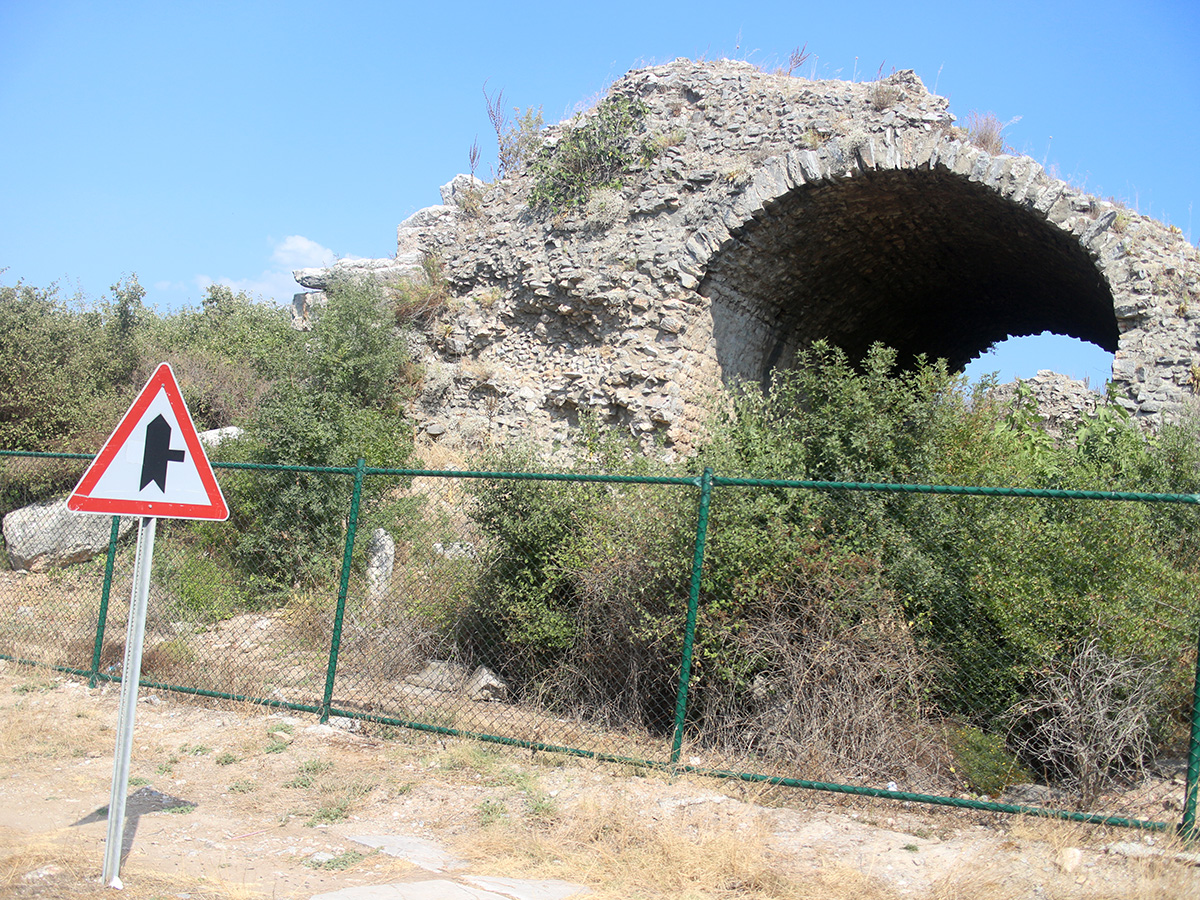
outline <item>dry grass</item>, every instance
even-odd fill
[[[164,820],[181,828],[205,815],[210,833],[242,834],[280,827],[280,842],[292,844],[342,828],[405,827],[383,825],[405,808],[472,862],[477,874],[560,879],[588,885],[596,898],[819,898],[864,900],[1041,897],[1084,900],[1197,897],[1197,870],[1171,858],[1183,848],[1166,835],[1153,835],[1156,858],[1128,860],[1104,851],[1113,842],[1140,843],[1145,834],[1047,820],[1006,818],[980,830],[978,813],[905,808],[881,801],[803,793],[767,786],[680,778],[507,748],[394,731],[345,736],[307,733],[312,717],[291,717],[248,705],[169,698],[142,711],[133,771],[163,788],[186,783],[185,796],[202,802],[194,816]],[[104,780],[108,764],[76,769],[80,757],[110,755],[116,685],[103,694],[42,670],[6,665],[0,667],[0,778],[18,770],[49,791],[71,779],[75,789],[105,793],[98,781],[84,788],[78,777]],[[108,897],[98,882],[101,830],[65,828],[45,831],[0,831],[0,897]],[[219,857],[207,850],[190,873],[163,873],[163,859],[134,854],[122,869],[128,896],[140,900],[188,893],[198,900],[250,900],[252,890],[220,880]],[[922,847],[910,857],[932,867],[939,844],[945,854],[923,884],[896,882],[896,847],[911,839]],[[779,822],[823,823],[828,833],[813,844],[780,842]],[[374,860],[355,868],[358,876],[394,880],[411,872],[406,863]],[[1065,850],[1081,849],[1084,864],[1069,873],[1053,863]],[[138,846],[146,850],[153,825],[148,820]],[[734,800],[696,802],[719,791]],[[312,896],[312,891],[276,893],[281,897]]]
[[[990,112],[982,114],[972,110],[968,115],[967,120],[966,132],[967,140],[976,147],[992,155],[998,155],[1004,152],[1005,148],[1002,133],[1004,126],[995,114]]]
[[[586,797],[553,820],[523,821],[503,818],[460,841],[459,850],[489,868],[515,877],[558,878],[589,884],[595,898],[789,898],[856,898],[868,900],[895,896],[869,875],[839,866],[830,866],[802,879],[786,873],[786,865],[768,846],[769,834],[761,822],[734,829],[714,827],[698,816],[671,823],[656,822],[622,799],[598,793]]]
[[[100,862],[102,851],[97,845],[81,844],[77,836],[62,830],[36,836],[31,843],[28,835],[0,830],[0,895],[11,900],[34,898],[41,900],[82,900],[113,897],[112,890],[100,881]],[[256,900],[264,895],[241,886],[227,883],[218,877],[197,879],[193,876],[170,874],[150,870],[136,864],[122,867],[124,889],[121,896],[127,900],[160,900],[164,897],[188,896],[195,900]]]

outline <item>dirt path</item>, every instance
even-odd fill
[[[431,872],[353,839],[365,835],[412,836],[434,841],[464,861],[444,877],[512,876],[559,879],[589,886],[594,897],[1018,898],[1200,897],[1200,871],[1164,836],[1010,819],[701,780],[673,779],[616,767],[401,732],[348,730],[258,708],[200,703],[179,696],[146,694],[138,707],[131,790],[187,803],[138,815],[131,851],[122,869],[127,896],[139,898],[306,898],[358,885],[382,885],[428,880]],[[106,822],[96,811],[109,800],[118,687],[91,689],[77,681],[0,662],[0,897],[77,898],[112,894],[98,884]]]

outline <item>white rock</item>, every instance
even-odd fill
[[[66,499],[62,498],[48,503],[36,504],[9,512],[3,519],[2,529],[11,568],[39,571],[54,567],[60,567],[89,559],[107,548],[111,529],[111,517],[73,512],[67,508]],[[134,517],[123,517],[120,524],[119,535],[126,535],[137,521]]]

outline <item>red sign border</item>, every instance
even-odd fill
[[[169,363],[164,362],[160,365],[119,423],[68,498],[67,505],[71,511],[100,514],[221,521],[228,519],[229,511]],[[195,504],[92,497],[91,492],[127,441],[148,407],[161,390],[165,391],[208,498],[208,504]]]

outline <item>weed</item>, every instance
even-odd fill
[[[284,741],[272,740],[264,749],[264,753],[279,753],[285,751],[290,745],[289,743]]]
[[[317,759],[303,761],[299,768],[300,773],[306,775],[316,775],[325,773],[333,768],[333,763],[327,760]]]
[[[388,296],[392,303],[396,324],[402,327],[427,322],[446,309],[451,295],[450,287],[441,256],[427,251],[422,257],[420,277],[406,278],[395,282],[388,287]]]
[[[55,683],[51,681],[29,681],[13,687],[13,692],[19,695],[31,693],[43,693],[54,689]]]
[[[330,608],[331,603],[329,598],[323,594],[312,590],[297,590],[290,595],[283,613],[283,617],[287,624],[296,630],[312,647],[328,648],[331,638],[333,617]]]
[[[881,63],[879,70],[870,90],[870,98],[872,106],[876,111],[881,112],[893,106],[900,100],[902,93],[901,88],[887,80],[882,75],[883,64]]]
[[[355,780],[344,783],[326,782],[319,785],[319,789],[324,798],[317,810],[311,814],[306,823],[310,828],[323,824],[330,824],[347,819],[356,801],[368,795],[376,786],[375,782],[363,780]]]
[[[194,812],[196,808],[196,804],[185,804],[181,805],[167,807],[164,811],[171,814],[178,815],[186,815]]]
[[[482,292],[475,297],[477,303],[484,309],[492,309],[500,299],[503,293],[499,287],[492,287]]]
[[[186,755],[197,756],[205,755],[212,752],[212,748],[204,745],[198,745],[193,747],[185,743],[180,746],[179,752]]]
[[[279,723],[275,723],[268,727],[267,732],[269,734],[274,734],[281,733],[291,735],[294,733],[294,724],[280,722]]]
[[[341,800],[330,804],[319,807],[304,824],[308,827],[314,827],[324,824],[334,824],[348,818],[348,801]]]
[[[915,844],[910,844],[903,845],[902,849],[908,852],[915,853],[919,851],[919,846]]]
[[[781,69],[780,73],[789,76],[794,74],[801,68],[811,55],[807,50],[807,42],[801,47],[795,48],[789,55],[788,64],[786,69]]]
[[[504,106],[503,89],[493,95],[488,95],[485,82],[483,89],[488,117],[496,134],[498,149],[498,168],[495,177],[502,179],[514,175],[522,169],[528,160],[533,158],[541,143],[541,132],[544,123],[540,106],[536,111],[531,106],[514,122],[510,122]],[[513,112],[519,112],[515,107]]]
[[[981,114],[972,110],[967,117],[966,137],[967,141],[976,147],[992,155],[998,155],[1012,150],[1003,143],[1003,129],[1020,120],[1019,116],[1012,119],[1003,124],[994,113],[989,112]]]
[[[134,787],[148,786],[152,783],[150,779],[138,776],[134,776],[129,778],[128,782],[129,786]]]
[[[228,789],[229,793],[249,793],[257,789],[257,784],[251,780],[240,780],[230,785]]]
[[[215,757],[214,762],[219,766],[227,766],[240,761],[240,758],[231,752],[225,751]]]
[[[736,186],[741,186],[747,184],[750,179],[749,168],[743,164],[729,169],[722,173],[721,177],[724,182]]]
[[[312,787],[315,782],[314,776],[320,775],[332,769],[333,764],[325,760],[315,759],[302,762],[299,767],[297,776],[291,781],[284,784],[285,788],[304,789]]]
[[[643,152],[651,158],[655,157],[668,148],[683,144],[687,136],[686,129],[679,127],[665,133],[656,135],[648,139]]]
[[[528,813],[531,819],[542,824],[551,822],[557,819],[560,813],[556,800],[551,796],[539,793],[528,800]]]
[[[172,774],[173,766],[180,761],[178,756],[173,755],[166,761],[159,764],[156,768],[156,774],[163,775],[167,775]]]
[[[311,868],[332,871],[343,871],[355,865],[365,859],[367,855],[351,850],[340,854],[330,859],[321,861],[311,860],[306,861],[304,865]]]
[[[460,190],[457,196],[457,205],[461,214],[468,219],[477,219],[482,215],[484,191],[477,185],[473,183]]]
[[[508,812],[503,802],[492,798],[488,798],[481,802],[478,808],[479,822],[482,827],[488,827],[505,821],[508,817]]]
[[[480,151],[477,137],[472,143],[468,151],[469,173],[474,179],[480,156]]]

